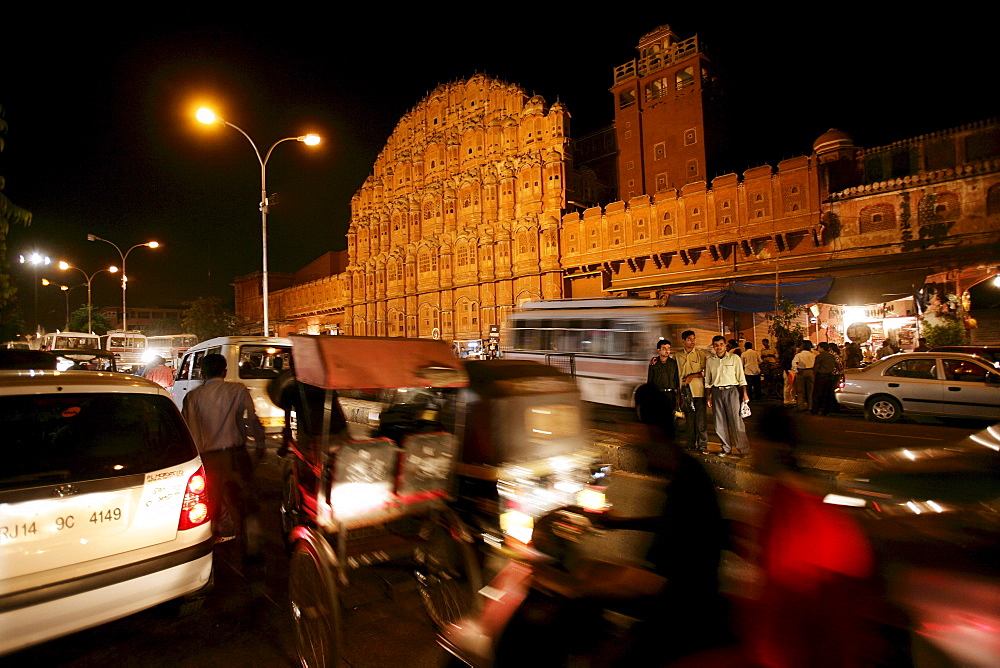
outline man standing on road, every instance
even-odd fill
[[[820,342],[818,346],[821,352],[816,356],[813,369],[814,373],[814,385],[812,399],[812,413],[824,416],[835,409],[836,401],[834,393],[837,367],[837,359],[831,351],[828,342]]]
[[[210,353],[202,359],[201,367],[205,382],[188,393],[183,400],[183,415],[189,427],[206,471],[210,506],[218,515],[225,489],[233,484],[239,491],[239,501],[243,507],[248,556],[255,556],[260,548],[261,531],[258,517],[258,503],[253,484],[253,465],[246,447],[247,429],[255,442],[258,461],[263,457],[266,447],[264,430],[255,410],[248,388],[244,384],[225,381],[227,362],[223,355]]]
[[[153,357],[145,376],[149,380],[155,382],[164,388],[169,388],[173,385],[174,381],[173,371],[165,365],[165,360],[158,355]]]
[[[705,352],[695,348],[696,336],[692,330],[687,330],[682,333],[683,349],[673,354],[678,366],[682,389],[682,406],[685,416],[685,440],[688,448],[707,452],[708,441],[707,437],[705,391],[704,386],[704,367],[707,357]],[[686,386],[690,391],[692,401],[686,401],[683,390]]]
[[[749,444],[741,415],[741,403],[748,403],[747,386],[742,363],[740,357],[726,351],[726,339],[722,336],[715,336],[712,341],[713,354],[709,356],[706,365],[704,381],[708,393],[706,405],[714,411],[716,433],[722,442],[723,451],[720,456],[740,457],[749,453]]]
[[[795,373],[795,392],[797,399],[798,410],[803,412],[811,410],[814,379],[814,373],[815,355],[812,350],[812,342],[804,339],[801,344],[801,351],[796,354],[792,361],[792,369]]]
[[[663,338],[657,343],[658,355],[653,357],[648,368],[647,384],[656,390],[651,402],[653,414],[647,422],[658,425],[661,429],[663,441],[673,442],[675,438],[675,418],[674,413],[678,404],[678,392],[680,388],[680,382],[677,361],[670,356],[671,348],[671,342]]]
[[[745,344],[746,349],[741,357],[743,362],[744,372],[748,382],[750,390],[750,399],[758,401],[762,398],[761,385],[761,355],[753,347],[753,343],[747,342]]]

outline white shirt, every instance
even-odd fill
[[[802,371],[808,369],[812,369],[815,363],[815,354],[811,351],[803,350],[796,354],[792,362],[792,369],[795,371]]]
[[[759,375],[761,358],[760,353],[755,349],[747,349],[742,355],[745,374],[755,375]]]

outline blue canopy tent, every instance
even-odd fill
[[[731,282],[725,289],[693,293],[675,294],[667,296],[667,305],[694,308],[706,312],[721,307],[728,310],[749,313],[767,313],[775,310],[775,284],[756,284],[737,282]],[[824,278],[807,281],[778,284],[778,299],[791,301],[797,305],[809,304],[820,301],[830,292],[834,278]]]

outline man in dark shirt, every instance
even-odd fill
[[[680,381],[677,361],[670,356],[671,346],[670,341],[663,339],[657,343],[658,355],[652,358],[648,368],[647,383],[650,388],[650,398],[651,414],[643,421],[660,427],[664,439],[672,442],[675,437],[675,411],[678,405],[677,393],[680,387]]]
[[[817,356],[813,367],[814,377],[812,408],[812,414],[825,415],[834,410],[836,401],[834,394],[837,363],[836,358],[830,350],[828,342],[820,342],[818,345],[820,352]]]

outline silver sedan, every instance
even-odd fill
[[[951,417],[974,418],[1000,420],[1000,374],[982,359],[969,354],[940,352],[925,353],[903,353],[889,356],[862,369],[847,369],[844,374],[844,381],[836,391],[838,404],[850,408],[864,409],[867,420],[887,423],[897,421],[904,413]]]

